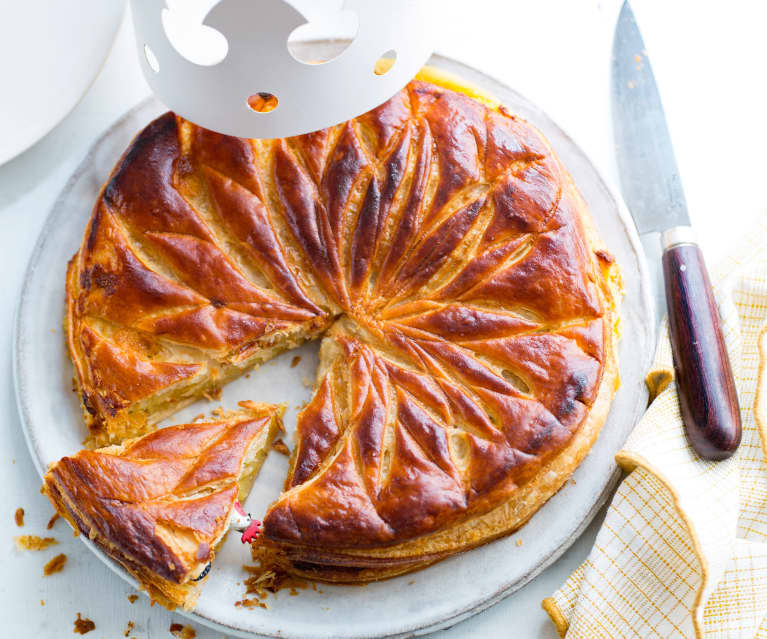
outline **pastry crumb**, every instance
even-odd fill
[[[268,609],[268,605],[256,598],[245,598],[234,603],[235,607],[239,607],[250,608],[259,607],[264,609]]]
[[[49,520],[46,526],[46,530],[51,530],[54,526],[60,516],[58,513],[54,513],[54,514]]]
[[[124,637],[128,637],[131,633],[135,626],[134,622],[133,621],[129,621],[128,620],[126,629],[124,632]]]
[[[521,539],[517,539],[516,541],[516,545],[519,547],[523,545],[523,540]]]
[[[172,635],[181,639],[194,639],[196,636],[196,632],[193,628],[177,623],[171,623],[169,630]]]
[[[40,605],[43,606],[45,606],[45,602],[42,598],[40,601]]]
[[[281,454],[288,456],[290,455],[290,450],[282,439],[278,439],[273,442],[272,447],[275,451]]]
[[[300,355],[296,355],[292,358],[291,363],[289,367],[294,368],[299,364],[301,360],[301,356]]]
[[[313,382],[311,378],[307,376],[302,376],[301,381],[303,385],[307,388],[312,388],[313,384]]]
[[[67,561],[67,555],[62,553],[56,556],[44,565],[43,572],[44,576],[48,576],[62,571]]]
[[[269,595],[288,588],[290,596],[295,596],[299,594],[298,589],[305,589],[309,587],[309,582],[295,577],[287,573],[285,569],[284,559],[272,553],[256,543],[251,546],[251,553],[253,558],[258,564],[254,566],[243,565],[243,569],[250,575],[244,582],[246,589],[246,595],[255,595],[251,598],[245,598],[235,603],[235,606],[251,608],[256,607],[269,608],[265,601]]]
[[[74,633],[83,635],[92,631],[95,630],[96,626],[92,620],[88,618],[82,618],[81,613],[77,612],[77,618],[74,622]]]
[[[139,597],[136,593],[128,595],[128,599],[131,604],[135,603],[138,599]]]
[[[23,508],[18,507],[14,514],[14,520],[17,527],[24,527],[24,518],[25,512]]]
[[[219,388],[214,388],[209,390],[202,394],[203,397],[209,401],[218,401],[221,397],[222,390],[219,386]]]
[[[414,580],[412,578],[408,583],[408,585],[412,585],[414,584]]]
[[[54,537],[41,537],[34,535],[21,535],[23,536],[13,537],[19,550],[39,551],[44,550],[59,543]]]

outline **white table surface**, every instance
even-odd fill
[[[52,132],[26,152],[0,168],[0,270],[0,348],[6,361],[0,368],[0,476],[3,497],[0,512],[0,544],[2,637],[70,637],[77,611],[95,621],[97,630],[88,637],[121,638],[129,620],[136,623],[131,635],[139,639],[168,637],[171,622],[189,623],[157,606],[150,608],[146,597],[129,604],[130,588],[73,538],[66,524],[60,521],[52,531],[60,545],[40,553],[16,551],[12,537],[19,534],[43,534],[52,508],[39,492],[40,481],[27,451],[17,415],[11,376],[11,352],[13,315],[26,264],[40,227],[59,191],[94,139],[118,117],[148,93],[136,61],[129,16],[121,27],[111,55],[91,89],[72,113]],[[733,0],[721,2],[633,0],[660,86],[691,214],[709,263],[714,264],[757,218],[767,213],[767,123],[767,90],[765,86],[767,3],[760,0]],[[611,182],[617,183],[610,122],[609,65],[613,28],[619,7],[619,0],[538,0],[532,3],[507,0],[451,0],[441,2],[438,49],[500,78],[539,104],[575,138]],[[485,612],[443,633],[439,637],[557,637],[540,605],[540,600],[551,593],[586,556],[597,532],[597,520],[562,558],[525,588]],[[61,551],[70,557],[63,573],[42,579],[42,564]],[[13,524],[13,513],[20,505],[27,513],[23,530]],[[220,638],[221,634],[196,625],[198,639]],[[12,19],[13,10],[8,4],[3,19]]]

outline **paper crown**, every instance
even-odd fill
[[[142,71],[156,97],[172,110],[199,125],[229,135],[253,138],[287,137],[320,129],[360,115],[387,100],[406,84],[424,64],[431,52],[427,15],[430,0],[345,0],[308,2],[276,0],[175,0],[131,0],[137,47]],[[331,27],[335,36],[341,26],[351,38],[339,44],[340,54],[328,60],[318,53],[323,46],[295,43],[296,39],[325,32]],[[303,4],[301,13],[295,5]]]

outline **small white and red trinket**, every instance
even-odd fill
[[[231,517],[230,524],[231,528],[242,533],[241,538],[242,543],[252,543],[259,537],[261,530],[261,523],[258,519],[253,519],[250,514],[245,512],[240,503],[236,501],[234,507],[234,511]]]

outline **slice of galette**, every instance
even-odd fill
[[[221,414],[215,421],[193,423],[163,428],[142,437],[97,450],[82,450],[51,465],[44,479],[44,489],[57,511],[78,531],[86,535],[111,557],[127,569],[154,600],[169,608],[193,608],[199,593],[199,584],[206,576],[217,549],[232,523],[244,523],[240,503],[247,495],[277,433],[282,430],[283,406],[242,402],[239,410]]]

